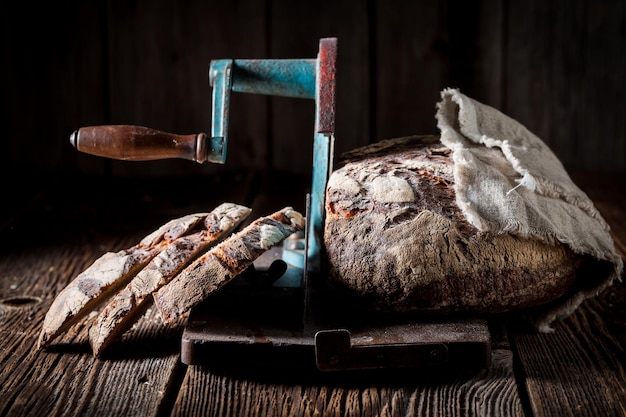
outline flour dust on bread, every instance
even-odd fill
[[[525,165],[525,158],[540,159],[547,148],[534,136],[511,151],[506,140],[496,141],[500,124],[521,138],[527,131],[493,109],[483,110],[477,102],[464,108],[475,112],[473,121],[464,113],[439,125],[444,136],[417,136],[385,140],[344,154],[329,178],[326,192],[324,242],[324,265],[328,273],[328,285],[352,295],[365,306],[380,312],[444,314],[490,314],[515,311],[527,312],[538,329],[548,331],[553,320],[567,316],[585,299],[595,294],[621,273],[621,260],[615,253],[605,224],[585,194],[572,184],[552,153],[544,159],[549,166],[544,170],[535,162]],[[574,225],[563,224],[565,231],[548,228],[560,216],[577,217],[591,238],[581,243],[563,235]],[[474,141],[457,130],[469,121]],[[445,109],[453,113],[460,110],[446,102]],[[556,178],[558,183],[546,185],[545,177]],[[492,136],[474,134],[481,129],[488,131]]]
[[[154,300],[163,322],[169,324],[186,317],[189,311],[250,266],[259,256],[291,235],[303,230],[305,226],[305,220],[302,215],[291,207],[286,207],[270,215],[256,219],[242,230],[222,242],[195,260],[167,284],[153,294]]]
[[[44,319],[38,342],[38,348],[47,347],[54,339],[74,325],[83,320],[86,316],[105,302],[116,292],[129,282],[135,275],[139,271],[172,242],[178,238],[188,233],[205,219],[207,212],[188,215],[169,221],[145,237],[135,246],[115,252],[108,252],[97,259],[85,270],[75,277],[55,298]]]
[[[158,290],[165,285],[197,256],[227,236],[247,218],[251,212],[251,208],[231,203],[223,203],[207,214],[203,221],[201,230],[191,234],[183,236],[175,240],[155,257],[120,291],[109,301],[99,314],[89,330],[89,340],[94,356],[99,356],[109,346],[121,337],[152,304],[152,293]]]
[[[454,313],[469,312],[492,313],[524,308],[548,302],[563,295],[573,284],[578,266],[583,260],[563,245],[550,245],[536,240],[481,232],[467,221],[455,202],[454,181],[452,169],[451,151],[440,143],[437,137],[417,136],[384,141],[346,154],[345,164],[333,172],[328,182],[326,204],[325,248],[331,283],[352,292],[376,310],[392,312],[417,312]]]

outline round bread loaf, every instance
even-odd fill
[[[415,136],[384,141],[344,154],[340,165],[331,175],[328,182],[325,207],[324,260],[329,284],[357,296],[362,304],[376,311],[399,312],[459,313],[463,312],[496,313],[543,305],[564,296],[573,286],[585,257],[575,254],[564,244],[550,245],[538,240],[507,234],[496,235],[479,231],[467,221],[455,201],[452,152],[433,136]]]

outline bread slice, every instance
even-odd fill
[[[168,324],[186,316],[190,309],[201,302],[251,265],[257,257],[292,234],[305,229],[305,220],[301,214],[289,206],[268,216],[257,219],[241,231],[218,245],[194,261],[169,283],[153,294],[155,302],[164,323]]]
[[[196,213],[172,220],[163,225],[140,241],[137,245],[117,252],[107,252],[71,281],[55,298],[44,319],[38,342],[38,348],[46,347],[58,336],[77,323],[126,284],[130,279],[154,257],[164,249],[173,241],[192,230],[207,217],[207,213]]]
[[[100,313],[91,327],[89,333],[89,338],[94,356],[98,356],[136,322],[151,305],[153,300],[151,294],[167,283],[200,253],[215,244],[228,235],[249,216],[251,209],[240,205],[229,203],[224,203],[208,214],[204,220],[205,230],[181,237],[173,242],[164,250],[151,260],[149,264],[144,268],[118,293],[113,297]]]

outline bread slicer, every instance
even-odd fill
[[[261,256],[253,266],[192,311],[183,334],[181,360],[187,364],[226,365],[230,357],[236,365],[302,366],[323,371],[411,368],[430,370],[488,367],[491,359],[491,337],[485,321],[473,319],[449,321],[378,317],[319,285],[323,277],[322,252],[326,184],[332,168],[335,118],[337,38],[322,38],[319,43],[318,56],[313,59],[223,59],[210,61],[209,80],[212,87],[212,134],[177,135],[139,126],[121,125],[83,127],[72,134],[69,141],[81,152],[120,160],[146,160],[181,158],[199,162],[225,163],[228,143],[228,129],[231,92],[262,94],[315,100],[315,114],[311,194],[306,196],[306,229],[304,238],[290,239]]]

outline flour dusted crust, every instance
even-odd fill
[[[345,154],[341,166],[330,175],[327,188],[324,240],[324,258],[330,286],[348,291],[373,310],[393,312],[459,313],[463,312],[494,313],[516,310],[543,305],[566,295],[573,286],[584,259],[563,245],[549,245],[538,240],[522,238],[509,234],[494,235],[481,232],[468,223],[455,202],[453,167],[450,150],[441,144],[438,137],[417,136],[383,141]]]
[[[129,282],[135,274],[172,242],[190,231],[206,217],[207,213],[196,213],[172,220],[163,225],[145,237],[135,246],[115,252],[107,252],[71,281],[55,298],[44,319],[38,342],[38,348],[46,347],[58,336],[83,319],[94,309],[103,303],[113,294]]]
[[[246,219],[251,212],[250,208],[241,205],[230,203],[223,203],[217,207],[204,218],[202,230],[179,238],[175,240],[156,256],[118,293],[106,304],[90,328],[89,333],[89,340],[94,355],[98,356],[136,322],[152,304],[152,294],[166,284],[190,262],[204,250],[215,244],[228,235]]]
[[[306,221],[302,215],[291,207],[286,207],[268,216],[259,218],[237,233],[233,235],[198,258],[173,279],[153,294],[154,301],[160,313],[161,318],[164,324],[169,324],[187,316],[189,310],[204,300],[250,266],[256,258],[291,235],[304,229]]]

